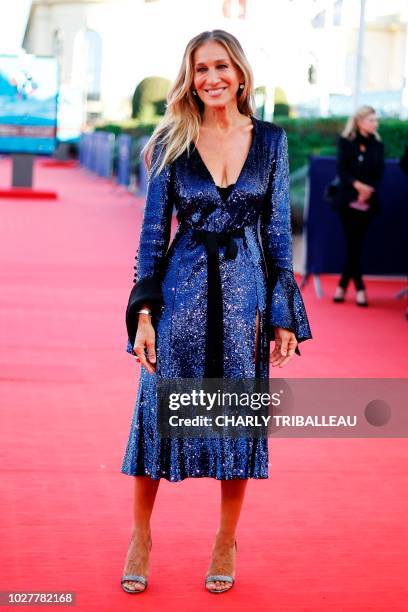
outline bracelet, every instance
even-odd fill
[[[135,311],[139,314],[145,314],[151,316],[151,311],[147,309],[142,309],[138,311]]]

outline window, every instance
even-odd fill
[[[75,40],[74,47],[73,74],[73,82],[84,90],[88,100],[99,100],[101,93],[101,75],[102,53],[102,40],[100,34],[93,30],[86,30],[78,33]]]

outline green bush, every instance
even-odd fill
[[[347,117],[311,118],[301,118],[297,119],[279,116],[275,116],[274,122],[284,128],[288,137],[291,171],[307,164],[310,155],[335,156],[337,139],[344,127]],[[379,126],[379,132],[385,147],[385,154],[387,158],[399,158],[402,154],[405,144],[408,140],[408,121],[403,121],[396,119],[380,119]]]
[[[151,122],[142,122],[138,120],[130,120],[114,123],[99,124],[97,128],[96,126],[95,131],[106,131],[114,133],[116,136],[122,134],[128,134],[136,139],[145,136],[150,136],[159,121],[162,118],[156,115]]]
[[[132,101],[132,118],[137,118],[150,121],[156,114],[164,114],[164,106],[171,84],[169,80],[161,77],[147,77],[138,84],[135,90]],[[158,106],[163,112],[157,113]]]
[[[385,149],[385,154],[387,158],[400,158],[404,149],[408,142],[408,121],[402,121],[394,118],[392,119],[380,119],[379,126],[379,132],[384,143]]]
[[[274,113],[276,117],[289,117],[290,113],[290,107],[288,103],[286,94],[284,90],[280,87],[276,87],[274,94]],[[263,119],[265,111],[266,93],[266,86],[260,86],[255,89],[255,94],[257,101],[256,117]]]
[[[160,116],[164,116],[166,109],[167,101],[166,99],[162,99],[154,102],[153,105],[155,113],[155,115]]]
[[[343,130],[347,117],[307,118],[296,119],[283,116],[276,116],[274,122],[284,128],[288,136],[290,163],[290,169],[293,171],[308,164],[309,155],[336,156],[336,145],[338,134]],[[399,158],[402,154],[405,146],[408,141],[408,122],[396,119],[380,119],[379,131],[385,147],[385,154],[387,158]],[[117,123],[110,122],[98,126],[98,130],[110,131],[116,135],[123,133],[129,134],[136,139],[142,136],[150,136],[162,116],[153,115],[149,121],[143,121],[134,119]]]
[[[276,103],[274,107],[274,111],[275,115],[276,118],[285,117],[289,117],[290,108],[288,104],[280,103]]]
[[[276,115],[280,114],[276,111],[276,106],[280,105],[284,105],[287,106],[288,102],[286,93],[283,88],[282,88],[278,86],[275,89],[274,99],[275,109],[275,113]]]

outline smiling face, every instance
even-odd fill
[[[216,41],[210,40],[197,48],[193,56],[194,75],[193,82],[193,86],[202,102],[209,107],[224,106],[232,102],[236,103],[239,86],[243,81],[243,77],[233,63],[225,47]]]
[[[360,131],[364,132],[371,135],[377,131],[378,125],[378,121],[377,117],[375,113],[371,113],[362,118],[357,121],[357,125]]]

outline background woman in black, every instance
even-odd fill
[[[379,209],[379,202],[377,194],[377,188],[384,169],[384,148],[377,130],[378,126],[378,121],[374,108],[367,106],[363,106],[349,119],[343,132],[338,141],[337,172],[340,182],[338,194],[338,207],[346,238],[347,252],[342,275],[333,298],[335,302],[343,302],[349,282],[353,279],[356,289],[356,303],[360,306],[368,306],[365,289],[361,271],[361,259],[364,238],[370,222]]]

